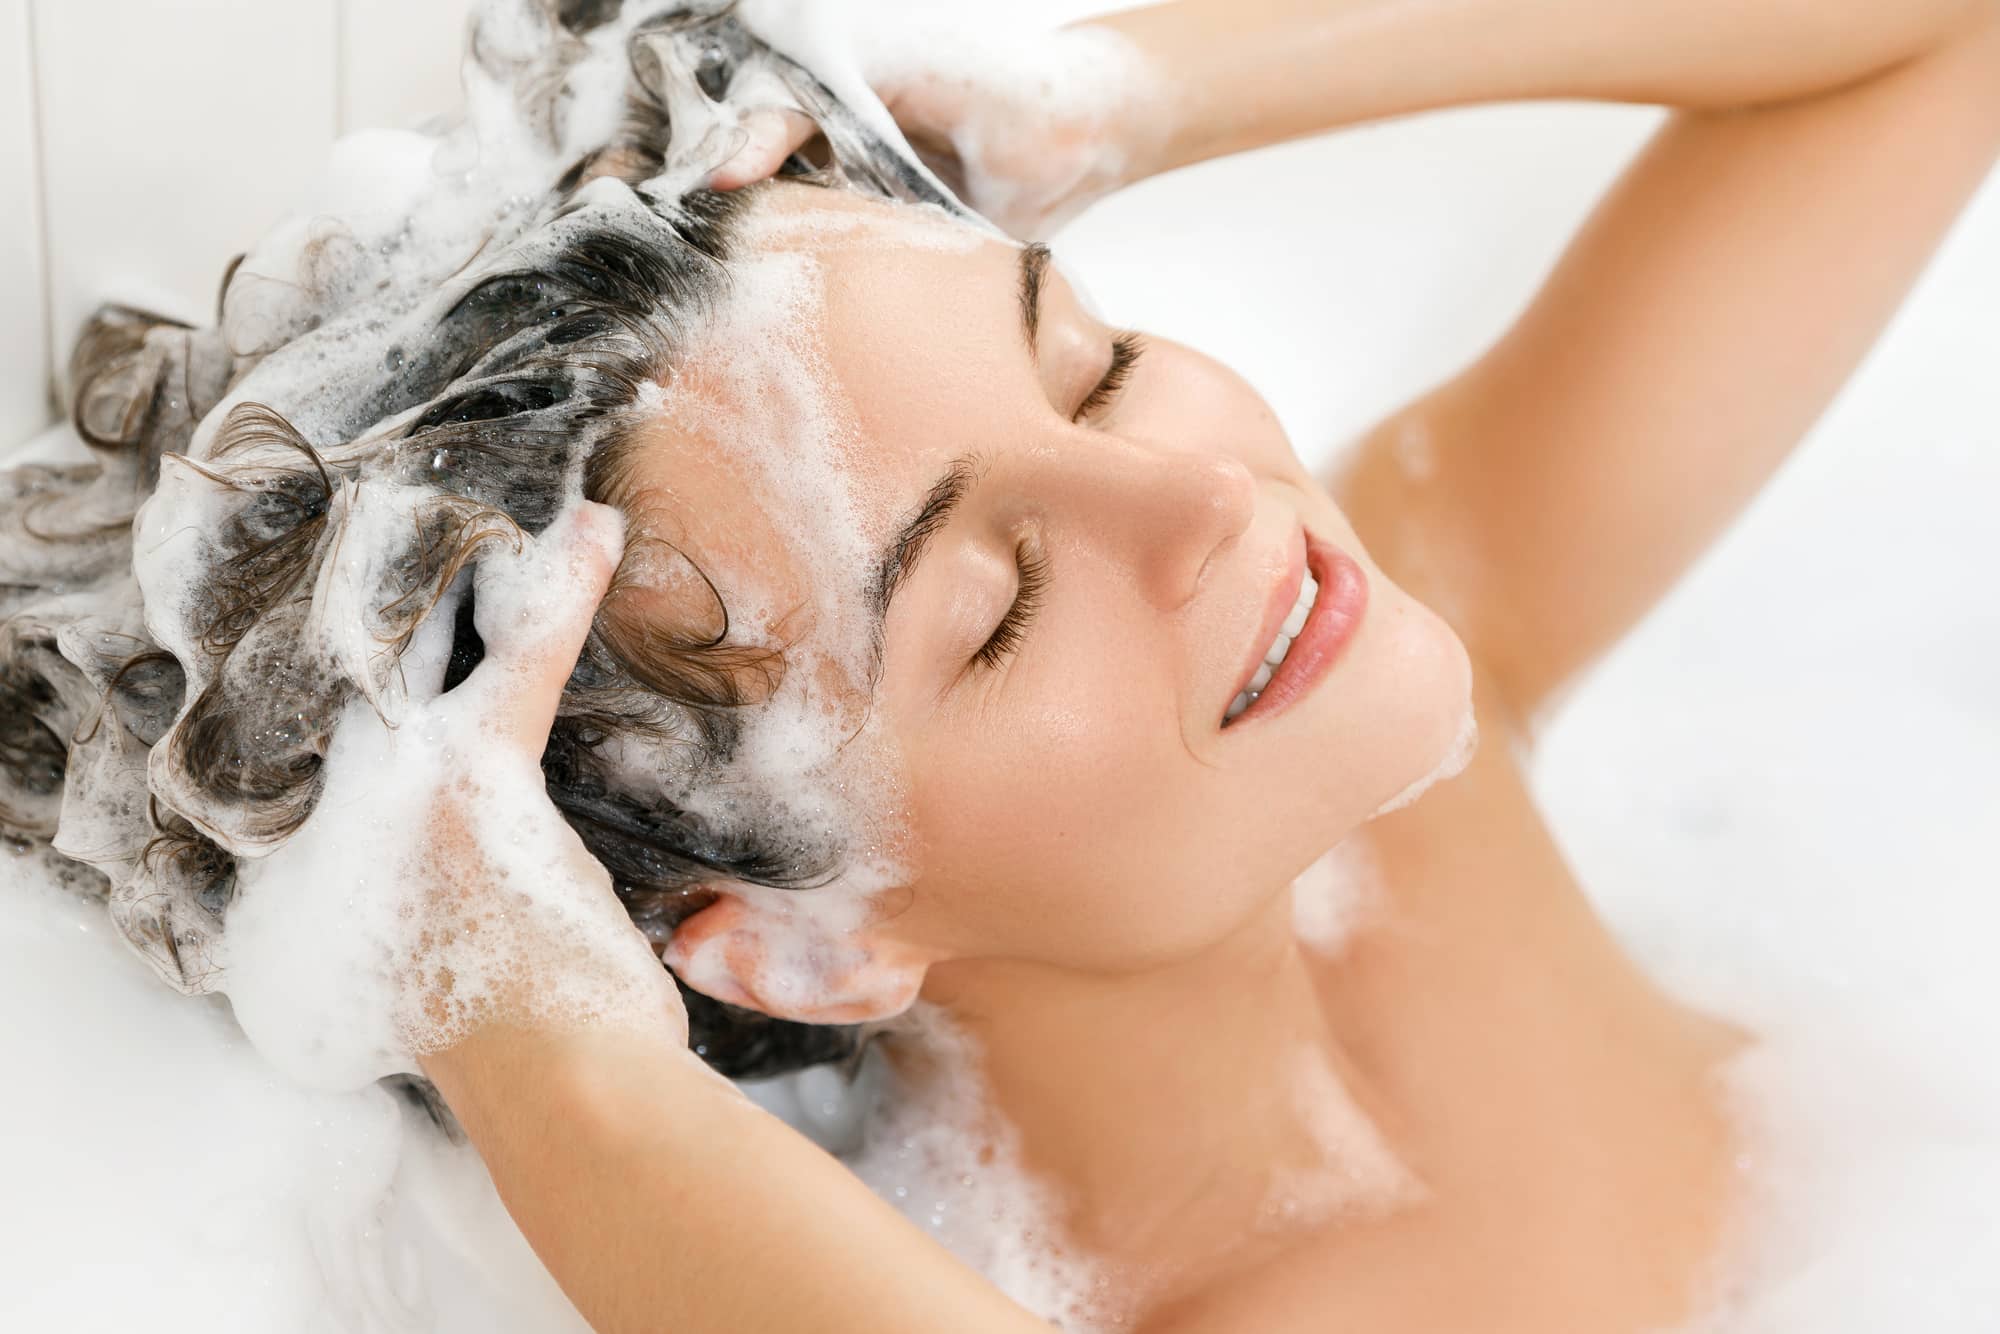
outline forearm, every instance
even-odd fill
[[[426,1068],[478,1147],[510,1213],[561,1286],[600,1334],[671,1329],[685,1332],[810,1329],[816,1331],[1029,1331],[1045,1329],[875,1198],[837,1162],[701,1069],[687,1053],[659,1041],[609,1033],[561,1038],[494,1029],[426,1062]]]
[[[1820,97],[1729,115],[1672,117],[1606,196],[1526,313],[1498,344],[1465,372],[1381,426],[1346,457],[1339,499],[1384,567],[1432,604],[1455,608],[1456,626],[1521,717],[1532,716],[1637,622],[1753,497],[1851,377],[2000,153],[2000,15],[1886,74]],[[1422,430],[1431,467],[1416,481],[1403,460],[1407,431]]]
[[[1340,127],[1436,108],[1495,101],[1546,99],[1612,100],[1715,110],[1795,100],[1869,78],[1932,49],[1996,5],[1994,0],[1508,0],[1182,0],[1097,20],[1134,40],[1174,90],[1169,136],[1152,169],[1161,170]]]

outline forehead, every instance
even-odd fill
[[[793,641],[802,633],[852,651],[873,638],[871,582],[884,544],[948,462],[1004,436],[1011,394],[1033,388],[1013,300],[1016,247],[935,213],[797,185],[773,185],[747,215],[732,252],[730,293],[662,388],[641,395],[652,419],[638,434],[629,459],[627,497],[635,532],[683,552],[721,592],[740,631]]]

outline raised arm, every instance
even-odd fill
[[[1180,0],[1095,21],[1132,39],[1174,91],[1161,105],[1167,132],[1144,169],[1157,171],[1366,121],[1452,106],[1531,99],[1585,99],[1665,105],[1689,110],[1728,111],[1812,97],[1863,81],[1937,49],[1997,12],[1993,0],[1629,0],[1609,5],[1601,0]]]
[[[495,1026],[425,1061],[425,1068],[468,1130],[513,1218],[562,1287],[598,1333],[813,1331],[817,1334],[1032,1334],[1048,1330],[882,1202],[835,1160],[705,1070],[683,1047],[616,1029],[566,1035]]]
[[[339,866],[316,876],[313,861],[285,863],[287,915],[257,939],[282,947],[289,965],[275,987],[231,991],[238,1018],[258,1041],[317,1062],[359,1046],[358,1060],[380,1060],[369,1044],[389,1036],[430,1075],[478,1149],[510,1213],[565,1292],[599,1333],[809,1331],[821,1334],[1021,1334],[1045,1328],[876,1197],[836,1161],[713,1075],[690,1053],[680,996],[616,898],[610,878],[548,800],[540,759],[564,689],[619,560],[623,525],[615,512],[587,504],[569,511],[540,536],[482,547],[474,577],[484,661],[454,690],[441,689],[453,615],[428,623],[405,668],[412,695],[392,726],[366,707],[349,711],[321,807],[346,830],[367,829],[380,850],[365,896],[393,896],[399,932],[374,924],[336,935],[323,925],[351,920],[359,885]],[[388,990],[357,986],[355,978],[393,977]]]
[[[1523,716],[1625,632],[1737,513],[1817,419],[1876,338],[2000,150],[2000,8],[1990,0],[1820,0],[1804,5],[1773,0],[1268,0],[1248,19],[1244,6],[1196,0],[1113,18],[1181,87],[1156,166],[1171,166],[1325,129],[1422,109],[1499,99],[1598,97],[1681,107],[1598,209],[1530,310],[1489,354],[1447,386],[1384,422],[1353,456],[1335,486],[1378,558],[1451,617]],[[1397,462],[1399,444],[1420,435],[1435,466],[1410,475]]]

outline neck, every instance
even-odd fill
[[[1411,1184],[1379,1132],[1383,1113],[1328,1024],[1291,922],[1291,895],[1286,892],[1239,932],[1195,958],[1136,974],[1090,974],[1010,961],[960,961],[934,968],[925,992],[978,1047],[996,1106],[1018,1132],[1025,1167],[1056,1186],[1067,1204],[1070,1237],[1083,1251],[1115,1263],[1192,1280],[1241,1254],[1241,1238],[1264,1238],[1344,1212],[1392,1204]]]

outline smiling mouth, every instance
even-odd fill
[[[1306,566],[1297,598],[1265,651],[1263,658],[1228,706],[1220,726],[1230,729],[1248,720],[1274,714],[1311,690],[1328,673],[1358,629],[1367,609],[1369,589],[1366,575],[1352,556],[1306,533]]]
[[[1246,688],[1235,697],[1225,715],[1224,724],[1232,722],[1258,701],[1288,657],[1295,641],[1301,634],[1318,600],[1320,588],[1309,567],[1305,573],[1298,598],[1267,650]]]

